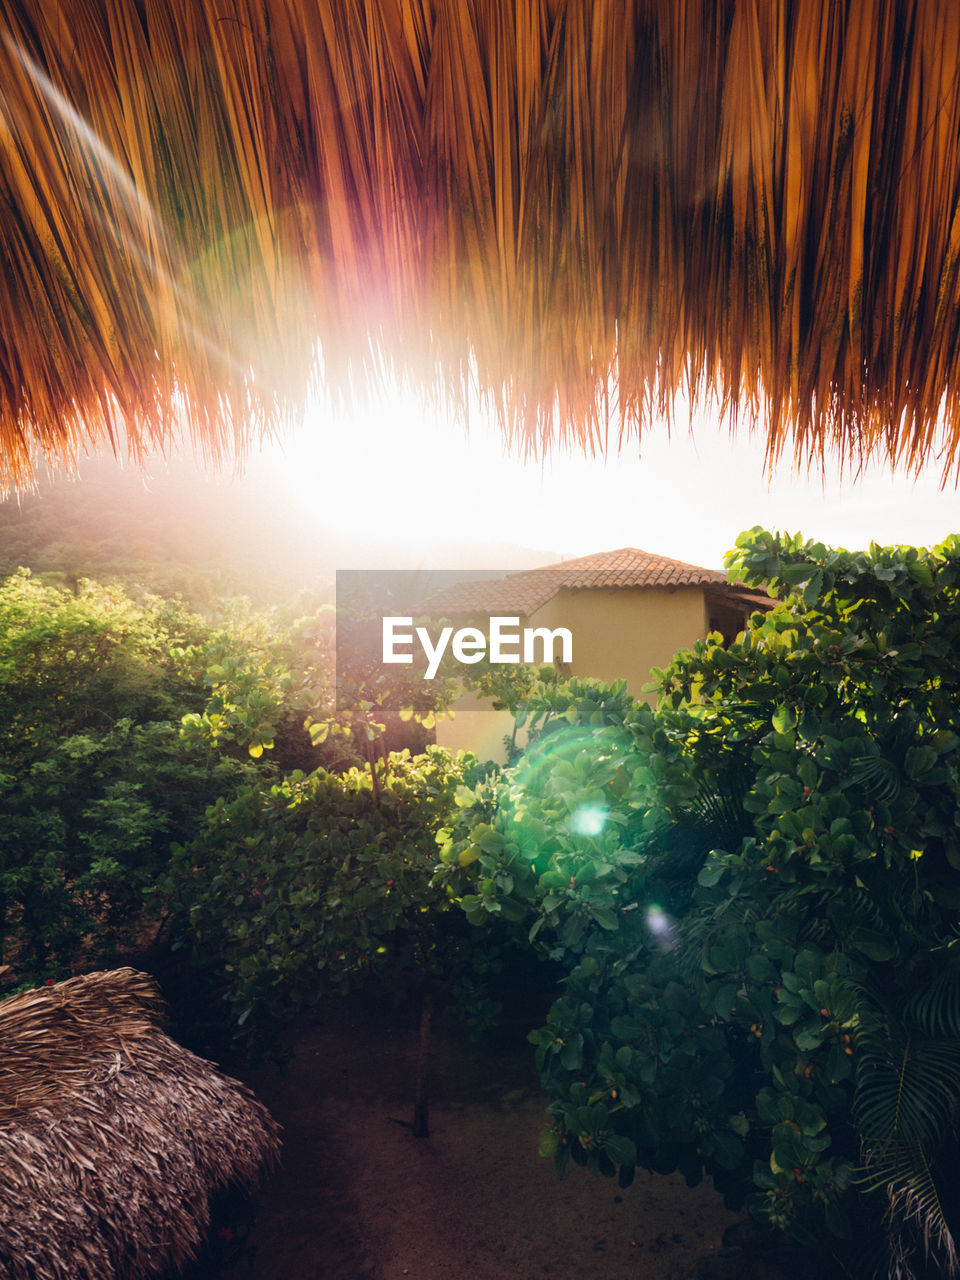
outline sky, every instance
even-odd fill
[[[756,524],[855,549],[877,542],[932,545],[960,528],[960,496],[953,488],[941,492],[938,468],[933,464],[916,480],[873,465],[860,478],[841,476],[835,464],[825,477],[798,473],[784,462],[772,477],[765,475],[763,444],[743,430],[734,441],[716,420],[695,419],[691,436],[685,415],[670,437],[662,423],[651,426],[638,453],[636,443],[604,459],[557,451],[544,463],[508,456],[495,426],[479,412],[472,414],[469,431],[435,413],[425,413],[415,400],[397,390],[345,419],[314,406],[301,430],[251,459],[245,483],[278,485],[308,528],[310,520],[380,529],[389,534],[389,563],[348,567],[473,567],[485,544],[491,548],[493,568],[500,543],[512,543],[544,553],[531,563],[629,546],[710,567],[719,567],[739,532]]]

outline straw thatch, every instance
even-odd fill
[[[153,980],[131,968],[81,976],[0,1002],[0,1276],[5,1280],[122,1280],[154,1276],[195,1256],[209,1222],[209,1197],[230,1183],[252,1186],[263,1166],[277,1159],[277,1126],[248,1090],[169,1039],[158,1027],[159,1001]]]
[[[126,427],[132,447],[170,439],[181,419],[215,452],[278,420],[301,393],[319,338],[326,386],[394,361],[422,386],[441,384],[461,403],[472,370],[518,440],[536,449],[558,436],[602,447],[612,391],[615,425],[631,431],[688,384],[695,400],[716,387],[728,419],[765,422],[771,458],[790,442],[799,457],[816,458],[837,444],[849,458],[874,450],[905,463],[920,463],[936,444],[938,414],[947,414],[945,467],[960,459],[960,6],[940,0],[287,0],[7,0],[0,15],[0,464],[7,479],[25,479],[36,449],[63,458]]]

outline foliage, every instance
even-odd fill
[[[430,576],[413,575],[414,581],[407,587],[408,599],[391,588],[393,577],[407,578],[406,573],[379,575],[365,592],[365,582],[348,579],[338,591],[337,640],[338,661],[337,678],[338,706],[352,707],[365,702],[382,712],[391,710],[432,729],[458,691],[457,670],[446,654],[437,677],[425,680],[426,657],[416,645],[410,663],[384,666],[382,620],[390,613],[417,615],[421,610],[420,592],[429,591]],[[413,615],[411,626],[430,625],[431,618]]]
[[[388,751],[407,749],[422,751],[428,744],[437,721],[445,716],[458,691],[458,682],[448,669],[429,681],[424,678],[425,662],[422,653],[408,664],[385,666],[382,656],[382,623],[385,615],[412,616],[419,606],[419,595],[428,580],[404,583],[409,574],[377,575],[371,582],[364,574],[338,579],[336,702],[323,717],[309,717],[307,727],[315,746],[339,740],[350,745],[358,757],[364,759],[369,766],[375,799],[379,788],[377,760],[385,761]],[[395,589],[394,578],[400,578],[400,592]],[[416,618],[414,625],[428,620]]]
[[[393,747],[413,745],[422,750],[456,689],[449,677],[425,683],[419,670],[399,666],[385,673],[380,657],[380,617],[327,604],[302,617],[289,607],[255,611],[243,597],[226,604],[216,630],[184,656],[203,674],[210,693],[204,711],[184,717],[185,739],[260,760],[268,750],[278,770],[345,769],[365,761],[370,769],[375,791],[379,785],[376,764]]]
[[[119,588],[81,581],[75,591],[42,583],[23,570],[0,586],[0,937],[0,942],[22,970],[42,971],[48,963],[66,964],[81,941],[106,943],[141,906],[143,889],[164,865],[170,840],[183,838],[206,805],[238,770],[232,762],[187,749],[178,737],[178,721],[188,708],[202,703],[202,685],[183,657],[185,647],[202,640],[205,625],[178,605],[149,596],[138,603]]]
[[[303,514],[290,499],[290,491],[270,468],[253,466],[251,475],[228,484],[198,468],[196,458],[147,459],[148,477],[140,470],[121,467],[111,451],[83,459],[81,482],[54,472],[39,481],[36,490],[0,501],[0,577],[6,577],[21,566],[72,587],[81,578],[120,583],[132,594],[145,590],[162,597],[182,597],[194,610],[213,618],[224,600],[245,594],[261,607],[290,600],[305,584],[332,578],[336,559],[329,527],[314,523],[312,536],[305,536]],[[270,512],[270,520],[250,518],[253,511]]]
[[[543,664],[538,667],[523,664],[513,665],[492,663],[485,654],[481,662],[465,671],[461,668],[458,673],[460,685],[489,700],[493,710],[507,710],[514,716],[512,733],[503,739],[507,763],[514,763],[522,751],[520,744],[524,732],[528,742],[540,736],[551,722],[551,715],[555,707],[555,690],[567,684],[555,665]],[[564,694],[559,695],[565,706]]]
[[[470,983],[489,969],[496,957],[479,940],[445,892],[432,886],[437,829],[449,819],[457,790],[474,777],[476,761],[433,748],[419,758],[403,753],[389,756],[376,801],[370,771],[354,768],[339,776],[320,769],[307,776],[297,771],[271,786],[249,786],[231,800],[221,799],[209,810],[203,830],[192,843],[178,850],[156,899],[171,914],[170,931],[176,946],[188,949],[194,963],[213,965],[222,975],[223,990],[240,1042],[261,1043],[275,1033],[277,1021],[296,1007],[310,1006],[324,993],[348,994],[374,984],[399,997],[412,985]]]
[[[852,1266],[874,1267],[861,1241],[876,1234],[887,1194],[890,1270],[921,1268],[925,1243],[950,1267],[958,1218],[950,1193],[960,1089],[960,981],[958,800],[960,796],[960,541],[928,552],[893,547],[856,555],[754,530],[740,538],[730,568],[750,584],[768,583],[784,602],[726,647],[713,635],[663,671],[659,710],[629,705],[620,689],[558,688],[551,697],[550,721],[571,721],[542,739],[498,785],[472,793],[444,848],[445,879],[471,920],[524,917],[532,940],[569,969],[565,993],[533,1038],[554,1121],[541,1146],[562,1171],[570,1159],[630,1182],[635,1166],[681,1170],[691,1182],[710,1173],[735,1204],[746,1197],[755,1214],[810,1244],[826,1229]]]
[[[182,722],[185,740],[258,760],[270,749],[272,762],[280,769],[312,768],[321,763],[334,767],[356,763],[356,753],[340,748],[319,753],[304,727],[306,720],[333,713],[334,608],[327,604],[310,615],[298,617],[281,608],[255,611],[244,597],[227,602],[216,627],[200,644],[186,650],[183,656],[201,674],[210,693],[202,712],[187,714]]]

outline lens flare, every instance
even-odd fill
[[[664,911],[658,905],[650,904],[645,913],[645,922],[648,929],[653,936],[654,942],[663,949],[668,949],[672,947],[674,942],[674,931],[672,923]]]
[[[583,806],[573,812],[570,821],[570,829],[575,835],[590,836],[596,836],[601,833],[606,822],[608,813],[607,808],[601,805],[594,804]]]
[[[625,753],[630,749],[630,744],[613,736],[604,745],[603,754],[597,755],[597,732],[588,726],[560,727],[542,739],[529,746],[513,769],[513,789],[519,796],[525,792],[544,793],[557,783],[557,765],[564,761],[579,770],[581,754],[587,752],[592,766],[600,765],[609,758]],[[570,777],[568,772],[561,776]]]

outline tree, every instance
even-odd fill
[[[336,621],[336,671],[335,698],[323,713],[309,717],[307,726],[315,746],[338,741],[348,743],[369,769],[375,802],[379,798],[381,765],[385,772],[390,750],[422,751],[432,740],[432,731],[456,696],[459,686],[448,661],[436,679],[424,680],[424,664],[420,659],[386,668],[382,659],[382,619],[391,614],[415,615],[430,587],[430,577],[402,570],[373,575],[357,572],[338,577]]]
[[[217,793],[238,772],[234,762],[186,748],[179,735],[180,716],[204,701],[200,675],[185,658],[189,647],[202,639],[206,625],[177,604],[148,595],[138,602],[120,588],[82,581],[75,590],[49,585],[21,570],[0,586],[0,928],[0,945],[24,972],[42,972],[49,962],[68,964],[82,942],[105,944],[141,909],[143,890],[165,865],[171,839],[182,839]]]
[[[182,722],[185,740],[269,764],[271,771],[315,768],[319,763],[334,767],[356,763],[357,754],[340,746],[318,752],[305,724],[332,715],[334,696],[334,608],[329,603],[301,616],[295,608],[254,609],[244,596],[227,602],[215,627],[184,655],[202,675],[209,694],[201,711],[188,714]]]
[[[621,689],[555,691],[552,710],[571,722],[543,738],[483,804],[484,840],[453,832],[447,879],[472,920],[491,920],[507,906],[526,915],[531,938],[569,969],[565,992],[533,1039],[555,1122],[542,1141],[561,1172],[570,1159],[630,1181],[635,1164],[662,1171],[678,1167],[692,1182],[709,1173],[734,1204],[746,1199],[758,1217],[811,1245],[827,1232],[851,1266],[922,1269],[925,1246],[954,1271],[957,1210],[951,1191],[960,1100],[960,875],[957,815],[960,796],[960,543],[955,538],[930,552],[895,547],[854,554],[754,530],[740,537],[729,567],[752,586],[767,583],[783,602],[728,646],[714,634],[662,672],[659,709],[624,705]],[[886,1259],[869,1258],[862,1242],[889,1232]]]
[[[173,945],[188,950],[194,964],[213,967],[220,974],[220,991],[229,1012],[236,1042],[251,1050],[277,1044],[277,1033],[290,1012],[313,1007],[322,996],[375,990],[397,999],[413,997],[420,1006],[422,1049],[413,1129],[420,1137],[427,1134],[426,1054],[434,1003],[457,998],[459,988],[476,1021],[483,1020],[485,976],[499,966],[499,948],[486,946],[442,888],[432,885],[438,828],[450,819],[456,796],[476,774],[476,759],[430,747],[425,755],[391,754],[384,763],[376,795],[370,770],[295,772],[271,785],[254,785],[212,806],[196,839],[179,849],[159,889],[158,902],[169,915]]]

